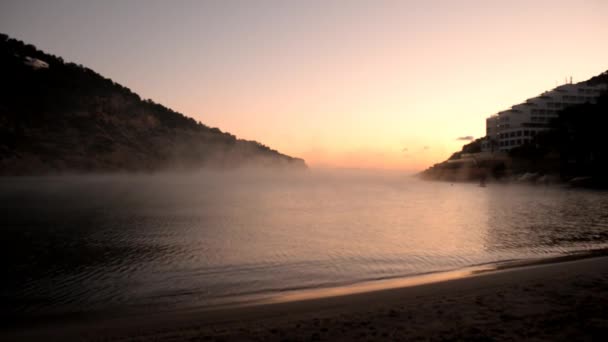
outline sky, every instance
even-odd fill
[[[124,0],[1,0],[0,5],[0,31],[74,63],[84,65],[148,98],[207,124],[249,140],[256,140],[284,153],[305,159],[311,167],[377,168],[418,171],[443,160],[467,142],[463,137],[482,137],[485,133],[485,118],[563,83],[566,76],[581,82],[608,69],[608,0],[552,1],[431,1],[243,0],[192,1]]]

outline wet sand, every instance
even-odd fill
[[[265,341],[362,341],[379,340],[437,341],[444,340],[513,341],[526,340],[546,341],[603,340],[608,334],[608,257],[603,256],[576,260],[562,259],[477,274],[463,278],[427,284],[280,303],[207,310],[201,310],[76,321],[15,331],[6,331],[0,335],[1,340],[90,340],[113,341],[238,341],[242,340]]]

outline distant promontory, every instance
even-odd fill
[[[127,88],[81,65],[65,62],[61,58],[43,52],[32,46],[0,33],[0,175],[30,175],[72,172],[105,172],[156,171],[172,169],[187,170],[205,168],[270,167],[306,169],[304,160],[282,154],[258,142],[239,139],[233,135],[205,125],[150,100],[145,100]]]

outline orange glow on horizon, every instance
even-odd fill
[[[581,82],[608,69],[607,25],[608,1],[512,1],[508,2],[468,1],[449,2],[437,1],[419,2],[399,1],[359,2],[323,1],[287,2],[270,0],[258,3],[202,2],[141,6],[135,2],[72,4],[79,16],[65,15],[61,5],[42,4],[13,6],[0,15],[0,31],[33,44],[44,50],[85,65],[149,98],[204,123],[248,140],[256,140],[285,154],[304,158],[310,166],[421,170],[448,157],[466,143],[456,138],[465,136],[482,137],[485,133],[485,118],[554,87],[568,75]]]

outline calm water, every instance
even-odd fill
[[[608,240],[608,193],[540,186],[506,186],[423,182],[395,173],[309,171],[291,175],[241,173],[126,177],[72,177],[0,179],[0,203],[2,247],[0,262],[5,270],[0,286],[0,300],[4,314],[20,316],[125,310],[160,310],[207,306],[270,297],[282,293],[447,270],[497,261],[540,257],[606,247]]]

